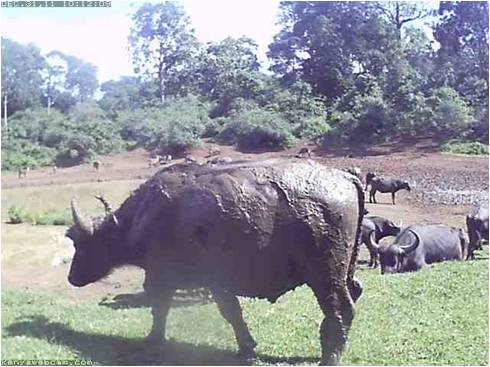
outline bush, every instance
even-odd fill
[[[272,111],[261,109],[244,111],[234,116],[229,118],[230,121],[220,133],[218,138],[221,142],[231,144],[236,144],[242,149],[282,149],[292,146],[295,141],[291,126],[287,122],[279,113]]]
[[[323,116],[314,117],[316,116],[310,116],[302,119],[295,129],[294,135],[300,138],[304,138],[315,139],[323,136],[328,133],[331,129],[330,125],[326,121]]]
[[[62,211],[52,211],[43,213],[35,216],[33,224],[40,225],[62,225],[67,226],[73,224],[72,214],[70,210],[64,210]]]
[[[54,162],[56,154],[56,150],[51,148],[37,145],[33,145],[26,141],[19,142],[18,140],[16,147],[10,146],[10,148],[2,147],[3,152],[2,157],[2,170],[14,170],[27,167],[34,168],[49,165]]]
[[[144,110],[128,111],[119,114],[117,122],[123,139],[134,141],[139,145],[151,149],[157,149],[170,152],[177,153],[181,152],[200,143],[200,138],[204,133],[211,120],[208,115],[210,105],[200,102],[197,97],[190,96],[183,98],[175,99],[167,101],[158,107]]]
[[[17,207],[19,206],[12,205],[8,210],[8,216],[9,220],[8,221],[9,224],[18,224],[31,221],[30,220],[30,218],[26,212],[22,207]]]
[[[457,135],[467,131],[474,119],[470,108],[458,93],[454,89],[447,87],[435,89],[432,94],[427,100],[428,106],[432,109],[432,113],[427,121],[428,127],[443,132],[447,132],[452,135]]]
[[[489,155],[489,149],[488,145],[483,144],[479,142],[460,142],[456,140],[453,140],[448,142],[442,146],[442,151],[444,152],[456,154],[475,155]]]

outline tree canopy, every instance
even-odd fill
[[[302,138],[320,139],[326,137],[352,140],[359,143],[384,141],[401,137],[434,134],[448,139],[477,140],[488,143],[488,3],[475,1],[441,2],[436,10],[431,3],[412,2],[358,1],[284,1],[280,2],[279,30],[269,45],[268,69],[257,60],[258,44],[248,37],[226,37],[219,41],[202,44],[197,40],[189,17],[179,3],[167,1],[159,3],[143,3],[133,14],[128,45],[131,53],[135,75],[105,82],[99,87],[96,67],[74,56],[55,50],[44,56],[34,44],[24,45],[2,37],[2,150],[7,153],[2,160],[8,166],[44,164],[51,160],[80,160],[114,150],[140,146],[164,152],[182,152],[206,137],[245,148],[281,149]]]

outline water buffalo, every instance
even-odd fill
[[[370,238],[371,246],[378,252],[381,265],[381,274],[403,272],[416,271],[428,264],[450,260],[462,260],[466,244],[464,230],[436,224],[437,225],[412,225],[402,230],[396,238],[393,244],[385,247],[379,246],[374,239],[374,230],[370,234]]]
[[[487,204],[475,209],[471,213],[467,215],[466,220],[468,234],[469,240],[468,248],[466,260],[474,259],[474,251],[482,248],[482,244],[483,240],[488,242],[489,228],[489,211],[488,204]]]
[[[385,178],[377,176],[371,178],[370,182],[371,188],[369,194],[369,202],[372,203],[372,202],[376,203],[375,193],[378,191],[382,193],[386,193],[391,192],[392,200],[394,206],[395,204],[395,193],[400,190],[405,189],[409,191],[411,190],[410,186],[408,182],[403,180],[390,178]]]
[[[362,287],[354,276],[364,203],[362,186],[358,179],[342,171],[328,168],[314,162],[292,162],[277,160],[223,165],[213,167],[181,164],[171,166],[158,172],[131,195],[118,210],[101,219],[83,219],[73,199],[71,205],[74,225],[68,229],[67,236],[72,239],[76,250],[68,278],[72,285],[80,287],[99,280],[108,274],[114,267],[130,264],[143,268],[146,273],[144,287],[151,304],[153,320],[149,341],[164,341],[165,321],[175,289],[209,287],[222,315],[233,327],[241,356],[253,356],[255,343],[244,320],[237,296],[260,297],[274,301],[284,293],[305,283],[312,289],[325,316],[320,328],[323,364],[338,364],[354,315],[353,302],[361,295]]]
[[[302,147],[304,148],[301,148],[296,156],[297,158],[301,158],[305,156],[306,154],[309,157],[311,157],[311,153],[312,153],[311,149],[306,147]]]
[[[365,187],[365,191],[368,191],[368,187],[371,183],[371,180],[377,175],[373,172],[369,172],[366,174],[365,181],[366,185]]]
[[[370,255],[370,259],[369,266],[376,268],[378,265],[378,255],[376,250],[371,246],[370,235],[374,230],[374,240],[377,244],[382,238],[389,236],[394,236],[398,235],[401,229],[401,222],[398,226],[390,220],[382,217],[376,216],[370,216],[368,217],[364,217],[362,223],[362,230],[361,243],[365,244],[369,251]]]

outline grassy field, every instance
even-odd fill
[[[149,309],[135,294],[132,302],[102,302],[98,300],[78,302],[58,294],[42,294],[8,290],[2,292],[2,359],[71,359],[75,358],[88,359],[98,364],[201,364],[234,365],[242,363],[234,355],[237,349],[231,327],[222,319],[213,303],[202,304],[195,298],[177,299],[170,313],[167,332],[170,342],[165,350],[159,347],[148,348],[142,340],[150,328],[151,319]],[[415,273],[382,277],[378,272],[366,270],[358,272],[366,291],[357,306],[357,313],[342,363],[353,365],[488,365],[488,260],[440,264]],[[241,299],[247,322],[258,344],[256,364],[310,364],[319,362],[320,352],[318,329],[322,316],[310,289],[303,287],[286,295],[272,305],[263,300]]]
[[[88,210],[93,211],[96,207],[100,213],[103,213],[103,208],[99,201],[94,199],[94,195],[102,195],[107,198],[114,208],[117,208],[122,201],[128,197],[130,192],[139,186],[143,182],[139,180],[130,180],[126,181],[117,181],[94,183],[79,183],[75,185],[57,185],[8,189],[2,191],[2,207],[1,214],[3,219],[7,218],[8,209],[13,205],[23,208],[28,212],[34,215],[54,211],[64,210],[69,208],[71,199],[76,196],[79,200],[79,205],[82,210]]]

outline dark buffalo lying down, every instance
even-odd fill
[[[228,164],[214,167],[193,165],[175,165],[158,172],[127,199],[117,211],[97,220],[89,220],[82,218],[73,199],[72,210],[75,224],[68,230],[67,236],[73,239],[76,250],[68,279],[72,285],[80,287],[101,279],[117,266],[132,264],[143,268],[146,272],[144,287],[151,303],[153,324],[149,337],[150,341],[164,341],[165,321],[175,289],[208,286],[222,315],[232,325],[241,355],[253,356],[255,343],[245,323],[237,296],[262,297],[273,301],[286,292],[306,283],[312,289],[325,316],[321,326],[322,364],[338,364],[354,314],[353,303],[360,295],[363,289],[354,276],[364,203],[360,180],[342,171],[328,168],[314,162],[289,162],[280,160],[255,163]]]
[[[374,240],[374,232],[371,232],[370,238],[372,247],[376,249],[379,254],[379,258],[381,265],[381,274],[412,271],[416,271],[428,264],[450,260],[462,260],[466,242],[463,229],[457,229],[443,225],[412,225],[402,230],[395,240],[393,244],[385,247],[379,246]]]
[[[395,236],[399,234],[401,227],[395,224],[390,220],[382,217],[376,216],[363,217],[362,226],[361,244],[365,244],[368,249],[370,253],[370,261],[369,266],[376,268],[378,264],[378,254],[375,248],[371,247],[370,235],[374,230],[374,240],[376,244],[383,238],[389,236]]]
[[[370,182],[371,188],[369,194],[369,202],[372,203],[372,202],[376,203],[375,195],[377,191],[384,193],[391,193],[392,199],[393,204],[395,205],[395,196],[396,192],[400,190],[405,189],[409,191],[411,190],[409,183],[406,181],[397,179],[389,178],[385,178],[378,176],[371,178]]]
[[[489,212],[488,203],[476,209],[475,209],[466,217],[466,221],[468,233],[469,241],[467,255],[466,260],[474,259],[474,251],[482,248],[482,244],[483,240],[488,241],[489,237]]]

